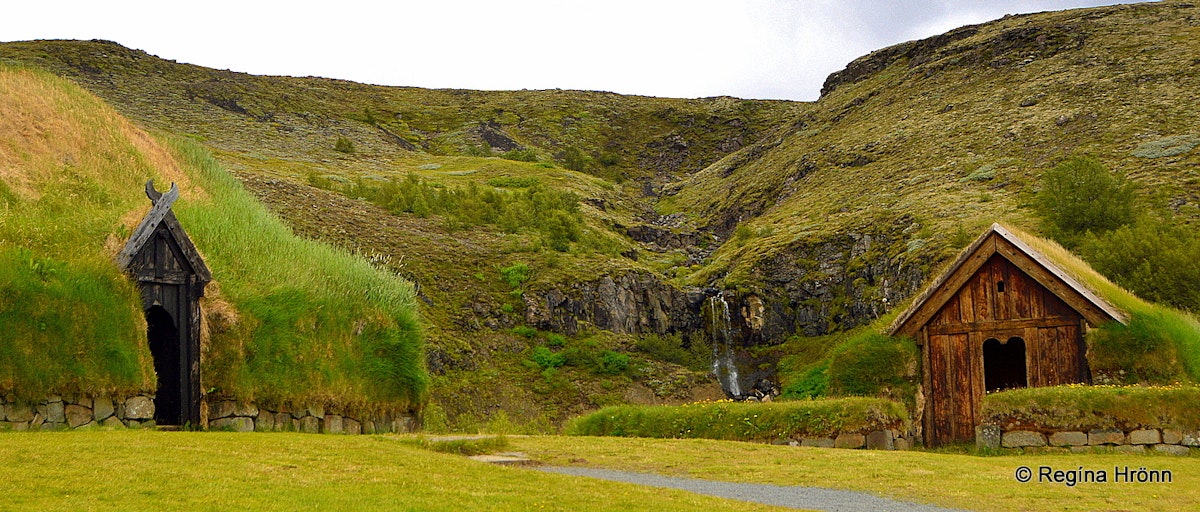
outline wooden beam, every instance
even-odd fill
[[[129,263],[136,254],[153,235],[156,228],[169,213],[172,205],[179,197],[178,187],[173,183],[171,189],[156,200],[150,211],[142,220],[134,231],[131,237],[117,258],[118,265],[124,270],[128,269]],[[147,183],[147,190],[153,190],[152,181]]]
[[[1074,317],[1052,317],[1050,318],[1036,318],[996,321],[973,322],[930,325],[926,327],[930,334],[956,334],[972,332],[996,332],[1012,330],[1021,330],[1029,327],[1042,328],[1078,325],[1078,319]]]

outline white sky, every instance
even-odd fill
[[[1004,15],[1119,3],[1111,0],[922,0],[918,1],[816,0],[537,0],[306,1],[202,0],[192,2],[124,0],[28,0],[0,6],[0,41],[39,39],[106,39],[171,60],[256,74],[330,77],[375,84],[468,89],[578,89],[685,98],[727,95],[736,97],[815,100],[825,77],[857,57],[895,43],[932,36],[963,25],[984,22]]]

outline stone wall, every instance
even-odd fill
[[[795,446],[830,448],[857,449],[896,450],[907,450],[914,445],[914,438],[894,429],[873,431],[868,433],[841,433],[833,437],[820,437],[793,439],[784,439],[773,443]]]
[[[291,431],[313,433],[352,434],[401,433],[411,432],[417,427],[413,414],[407,411],[375,414],[368,417],[355,418],[321,407],[311,407],[289,411],[270,410],[246,403],[240,403],[233,399],[205,397],[201,407],[202,427],[212,430],[253,431]],[[136,395],[122,398],[102,397],[51,396],[42,401],[34,403],[19,402],[9,398],[0,397],[0,430],[55,430],[102,427],[109,428],[133,428],[154,426],[155,409],[152,395]]]
[[[210,430],[229,430],[242,432],[255,431],[292,431],[310,433],[351,434],[402,433],[412,432],[416,427],[414,416],[408,412],[383,413],[355,418],[324,407],[295,408],[291,410],[272,410],[230,399],[215,399],[206,401],[201,413],[202,419]]]
[[[1118,429],[1099,429],[1067,431],[1009,430],[997,425],[981,425],[976,428],[976,445],[980,448],[997,449],[1001,448],[1020,449],[1024,451],[1077,452],[1110,451],[1128,453],[1144,453],[1151,451],[1174,455],[1188,455],[1193,449],[1200,448],[1200,431],[1185,431],[1169,428],[1149,428],[1126,431]]]
[[[154,405],[152,397],[145,394],[122,398],[98,397],[50,396],[45,400],[34,403],[24,403],[0,397],[0,430],[52,430],[99,427],[134,428],[153,423]]]

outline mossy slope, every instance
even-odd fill
[[[206,392],[226,394],[262,402],[418,408],[423,401],[428,383],[411,285],[338,249],[298,238],[240,187],[203,149],[181,140],[164,146],[78,86],[42,71],[0,64],[0,164],[3,189],[0,213],[0,285],[4,290],[0,313],[7,334],[0,341],[0,392],[34,400],[50,393],[129,393],[154,390],[154,376],[137,289],[117,268],[113,257],[149,204],[140,192],[146,179],[180,184],[182,198],[174,209],[215,275],[207,297],[202,378]]]

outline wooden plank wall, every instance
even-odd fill
[[[1081,334],[1082,316],[1044,287],[1000,255],[993,255],[931,319],[923,329],[924,347],[927,373],[925,382],[929,389],[925,415],[926,441],[933,445],[974,439],[975,420],[984,391],[982,344],[992,337],[1006,343],[1011,337],[1021,337],[1026,343],[1027,382],[1029,386],[1047,386],[1087,381],[1088,373],[1084,357],[1085,348]]]

